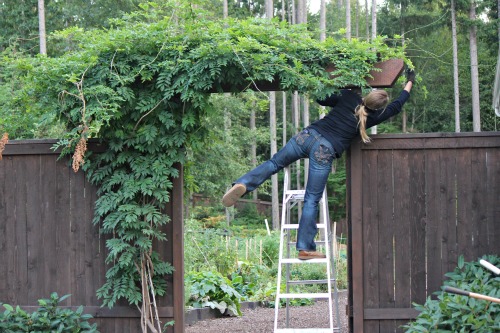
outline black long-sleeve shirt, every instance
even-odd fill
[[[354,91],[345,89],[340,91],[340,94],[335,94],[328,97],[324,100],[318,100],[318,103],[323,106],[328,106],[332,107],[331,111],[323,118],[311,124],[309,127],[315,129],[331,143],[336,153],[337,158],[341,156],[344,151],[348,149],[353,138],[359,134],[358,118],[354,114],[356,107],[362,103],[362,97]],[[367,118],[366,127],[368,128],[378,124],[401,112],[403,106],[410,96],[409,92],[403,90],[398,97],[386,106],[386,107],[369,113]]]

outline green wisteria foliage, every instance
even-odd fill
[[[320,43],[305,26],[261,19],[209,21],[188,5],[184,8],[143,6],[143,11],[113,22],[110,29],[86,31],[76,28],[56,33],[51,40],[67,50],[62,56],[55,58],[41,56],[36,58],[6,59],[5,66],[16,70],[20,79],[19,90],[24,99],[16,100],[17,106],[53,111],[67,126],[67,135],[59,142],[64,154],[72,154],[75,170],[82,166],[90,182],[97,186],[99,198],[96,203],[94,223],[109,235],[107,261],[111,266],[106,275],[108,280],[97,293],[106,305],[112,306],[122,297],[132,304],[140,304],[144,296],[140,281],[144,277],[141,268],[153,277],[155,295],[165,294],[164,275],[172,272],[171,264],[165,262],[152,250],[153,242],[166,240],[160,228],[170,220],[162,211],[172,189],[171,179],[179,176],[177,165],[184,162],[186,147],[204,144],[204,124],[199,120],[217,111],[209,102],[210,92],[257,90],[262,82],[277,80],[281,90],[307,92],[315,97],[321,97],[347,85],[366,86],[365,79],[375,62],[391,58],[404,58],[404,49],[385,46],[382,36],[371,42],[328,39]],[[92,138],[98,139],[108,147],[103,153],[93,154],[86,150],[86,141]],[[335,64],[334,80],[324,69],[330,63]],[[145,261],[152,264],[144,266]]]

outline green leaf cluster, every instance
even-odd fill
[[[190,298],[187,304],[195,308],[209,307],[213,309],[217,309],[222,313],[227,312],[234,315],[241,316],[240,304],[241,296],[234,288],[231,281],[217,272],[209,271],[202,272],[190,272],[185,275],[185,282],[189,289]]]
[[[71,295],[66,295],[59,297],[56,293],[52,293],[49,299],[39,299],[39,307],[36,311],[29,313],[18,306],[15,308],[8,304],[0,304],[5,309],[0,314],[0,332],[46,332],[69,333],[98,333],[97,324],[91,324],[87,321],[93,317],[88,314],[83,314],[83,306],[78,307],[78,309],[74,311],[70,309],[58,307],[60,303]]]
[[[500,330],[500,305],[491,302],[461,295],[452,294],[441,291],[436,293],[437,299],[428,298],[424,305],[413,304],[420,313],[416,320],[405,326],[407,333],[443,332],[465,332],[488,333]],[[467,291],[497,298],[500,298],[500,278],[476,262],[470,262],[464,263],[463,257],[460,257],[458,267],[452,272],[446,274],[448,280],[443,284]],[[481,258],[496,266],[500,266],[500,257],[492,255]]]

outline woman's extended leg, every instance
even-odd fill
[[[298,159],[308,157],[311,148],[315,143],[315,137],[310,133],[308,129],[305,129],[290,139],[284,147],[279,151],[269,160],[261,164],[235,181],[232,188],[223,196],[223,204],[227,207],[233,206],[239,198],[246,193],[254,190],[274,174]]]

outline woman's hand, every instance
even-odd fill
[[[407,68],[405,73],[407,81],[405,86],[404,89],[405,90],[408,92],[410,92],[414,83],[416,76],[414,70]]]
[[[406,71],[406,77],[407,81],[411,81],[413,84],[415,81],[416,75],[414,70],[407,68]]]

